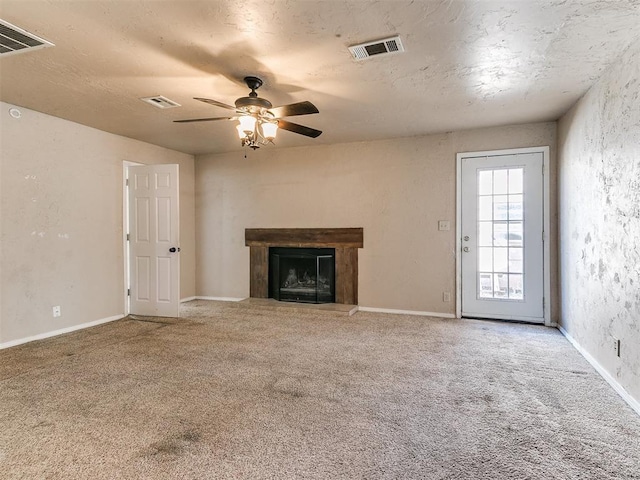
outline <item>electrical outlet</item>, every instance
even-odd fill
[[[61,315],[61,307],[59,306],[54,306],[53,309],[53,317],[60,317]]]
[[[450,292],[443,292],[443,302],[450,302],[451,300],[451,296]]]
[[[620,357],[621,355],[621,342],[618,338],[616,348],[616,353],[617,357]]]
[[[617,357],[621,357],[620,356],[621,343],[620,340],[614,337],[613,338],[613,346],[615,353]]]
[[[441,231],[449,231],[450,229],[450,223],[449,221],[441,220],[439,221],[438,222],[438,230]]]

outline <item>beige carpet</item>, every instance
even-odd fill
[[[640,479],[640,419],[612,390],[556,330],[528,325],[363,313],[349,317],[325,313],[289,312],[198,300],[184,305],[181,319],[125,320],[0,352],[0,478],[5,479],[614,479]]]

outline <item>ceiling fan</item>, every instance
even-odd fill
[[[194,99],[212,105],[234,111],[236,115],[229,117],[218,117],[178,120],[173,122],[183,123],[224,120],[238,120],[240,124],[236,127],[243,146],[247,146],[255,150],[261,145],[272,143],[276,136],[278,128],[314,138],[318,137],[322,131],[287,121],[281,117],[320,113],[311,102],[306,101],[275,107],[266,98],[259,98],[256,91],[263,83],[260,78],[253,76],[248,76],[243,79],[251,91],[248,96],[239,98],[235,102],[235,106],[228,105],[211,99],[194,97]]]

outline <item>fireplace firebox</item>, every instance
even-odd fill
[[[298,248],[270,247],[269,252],[269,297],[281,301],[308,303],[335,303],[335,248]]]

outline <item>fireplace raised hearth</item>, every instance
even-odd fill
[[[280,300],[303,302],[327,302],[352,305],[358,305],[358,248],[363,248],[363,228],[313,228],[311,229],[245,229],[245,244],[250,247],[250,297],[255,298],[278,298],[272,280],[270,288],[270,280],[275,274],[272,267],[275,258],[270,257],[272,253],[279,255],[277,281]],[[313,259],[302,256],[303,266],[282,265],[282,256],[275,248],[285,249],[285,257],[291,257],[290,249],[310,249],[315,251]],[[329,300],[325,285],[328,275],[329,263],[333,263],[333,288],[329,287],[332,298]],[[333,251],[333,262],[326,258],[325,251]],[[287,283],[291,267],[295,270]],[[316,285],[311,292],[314,274]],[[315,265],[316,270],[313,274],[311,264]],[[291,262],[290,258],[284,262]],[[300,255],[299,250],[295,255]]]

